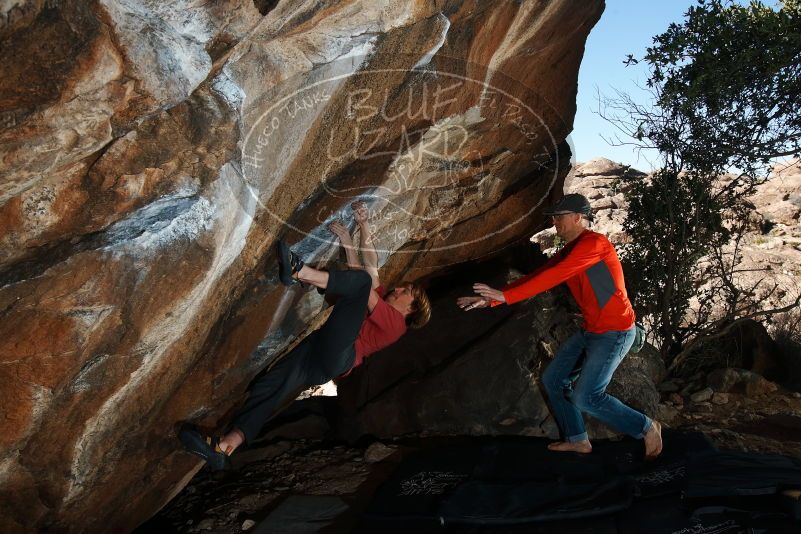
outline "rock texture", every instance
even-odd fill
[[[179,450],[171,429],[182,419],[217,427],[232,409],[256,371],[275,358],[319,316],[321,298],[277,285],[270,248],[284,233],[307,258],[327,261],[332,251],[323,227],[359,194],[369,201],[388,282],[436,273],[449,265],[491,253],[538,228],[540,209],[559,188],[569,162],[565,141],[575,110],[576,78],[586,36],[603,9],[603,0],[501,1],[269,1],[17,0],[0,3],[0,267],[0,383],[5,401],[0,429],[0,531],[127,531],[152,514],[185,484],[199,463]]]

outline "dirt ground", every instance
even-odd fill
[[[765,453],[777,453],[801,458],[801,397],[798,393],[779,390],[774,394],[751,398],[743,394],[728,393],[728,403],[719,405],[712,402],[692,403],[680,410],[677,416],[670,426],[682,430],[694,430],[702,432],[708,436],[718,448]]]

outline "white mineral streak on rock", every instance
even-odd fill
[[[101,9],[112,23],[113,40],[101,32],[79,59],[83,64],[57,103],[33,114],[25,123],[31,131],[16,129],[19,133],[8,142],[0,142],[0,159],[4,164],[0,171],[0,204],[28,189],[45,176],[57,172],[64,166],[81,160],[101,149],[113,140],[110,119],[125,101],[143,90],[156,100],[146,105],[150,110],[167,107],[183,100],[207,77],[212,63],[205,48],[221,30],[241,36],[261,19],[251,1],[242,0],[242,7],[232,1],[215,5],[189,0],[173,2],[125,0],[102,0]],[[237,9],[235,19],[227,26],[214,18],[213,9],[221,11],[226,8]],[[126,64],[136,75],[138,80],[126,80],[124,74]]]
[[[265,17],[246,44],[238,46],[228,61],[237,79],[242,78],[242,85],[247,94],[259,95],[270,90],[277,84],[309,71],[316,65],[333,62],[337,59],[368,53],[365,42],[373,42],[375,38],[392,30],[410,24],[416,20],[413,11],[406,2],[365,0],[351,3],[321,17],[313,16],[314,28],[304,32],[288,32],[286,28],[298,24],[295,19],[303,19],[306,14],[317,9],[314,2],[293,3],[283,1]]]
[[[0,484],[4,484],[8,483],[12,475],[14,468],[18,468],[18,460],[19,452],[17,451],[12,454],[10,454],[1,460],[0,461]]]
[[[440,13],[437,17],[443,23],[439,39],[432,49],[427,52],[413,67],[413,69],[417,69],[429,64],[432,59],[445,43],[447,37],[447,33],[450,27],[450,21],[444,14]]]
[[[265,22],[255,31],[254,40],[245,47],[237,48],[225,69],[248,96],[245,100],[244,111],[246,127],[243,158],[244,170],[247,180],[257,185],[262,201],[271,198],[282,177],[295,160],[307,137],[315,133],[310,125],[326,110],[326,101],[358,70],[374,49],[377,36],[415,21],[403,3],[387,2],[356,2],[318,21],[314,30],[275,38],[266,42],[258,40],[259,36],[269,37],[290,21],[301,7],[290,13],[287,4],[281,4],[267,16]],[[319,105],[298,114],[287,114],[286,110],[295,100],[310,96],[316,92],[327,95]],[[279,132],[267,145],[257,147],[256,153],[248,153],[248,148],[273,118],[277,118]],[[279,83],[284,83],[280,94],[273,94]],[[248,165],[269,165],[269,170]],[[253,64],[258,64],[260,70],[254,74]],[[312,77],[310,72],[316,67],[321,67]]]
[[[331,96],[358,70],[373,51],[378,36],[417,21],[412,10],[403,2],[365,2],[355,2],[314,21],[314,28],[309,31],[277,35],[280,29],[293,24],[294,18],[301,17],[304,10],[311,9],[311,5],[290,6],[282,2],[265,17],[265,21],[254,31],[253,39],[233,52],[228,65],[232,77],[247,94],[244,105],[246,132],[245,150],[273,117],[278,116],[280,132],[268,145],[259,148],[256,154],[243,153],[244,172],[249,181],[257,184],[263,200],[270,198],[289,167],[295,160],[307,137],[316,133],[310,127],[326,108],[325,102],[289,118],[283,110],[295,100],[319,91]],[[269,170],[248,166],[251,155],[269,163]]]
[[[53,392],[51,388],[36,384],[31,384],[31,394],[33,401],[33,406],[31,411],[29,428],[34,429],[39,427],[42,420],[46,415],[48,409],[53,398]]]
[[[291,309],[301,323],[309,324],[315,319],[326,304],[325,298],[315,291],[305,290],[298,299],[295,287],[285,289],[282,293],[278,304],[273,314],[267,331],[257,347],[253,352],[248,362],[248,369],[255,372],[265,369],[265,365],[271,365],[275,361],[275,356],[282,352],[297,340],[297,336],[287,336],[281,329],[283,319]]]
[[[102,448],[109,436],[126,432],[125,426],[119,424],[115,414],[128,413],[149,413],[151,406],[139,406],[138,410],[127,404],[143,402],[135,394],[143,382],[151,380],[162,380],[162,366],[172,365],[170,376],[182,376],[175,372],[174,366],[181,365],[187,368],[194,362],[191,358],[167,362],[164,357],[170,353],[170,348],[188,332],[198,313],[205,309],[204,301],[210,297],[217,283],[244,248],[256,207],[253,191],[246,191],[250,186],[244,183],[238,170],[232,164],[226,164],[221,171],[219,178],[213,185],[209,200],[203,206],[213,206],[211,230],[215,246],[213,261],[203,278],[186,298],[174,304],[171,317],[156,323],[145,332],[137,347],[131,350],[145,355],[140,367],[131,374],[130,380],[110,397],[86,423],[84,434],[77,439],[71,470],[70,484],[65,499],[65,504],[79,497],[86,487],[90,487],[92,478],[99,468],[93,461],[96,446]],[[197,224],[189,223],[180,230],[167,230],[170,238],[187,231],[199,231]],[[168,240],[147,238],[137,245],[148,246],[154,242],[162,244]],[[164,382],[161,387],[171,389],[178,384]]]
[[[127,217],[111,226],[107,232],[110,244],[106,249],[113,252],[150,260],[155,252],[181,239],[192,241],[211,227],[214,215],[214,209],[206,198],[193,196],[196,191],[183,189],[173,194],[162,197],[132,213]]]
[[[53,392],[51,388],[43,386],[39,384],[29,383],[29,393],[31,401],[31,410],[22,433],[13,448],[1,451],[5,457],[0,465],[0,486],[4,483],[4,476],[8,476],[13,465],[17,463],[20,450],[23,447],[19,444],[25,444],[32,433],[39,428],[42,421],[50,407],[53,397]]]
[[[489,88],[494,74],[501,66],[505,60],[521,52],[521,48],[534,40],[536,35],[543,27],[548,22],[558,18],[557,12],[568,7],[566,2],[549,2],[545,3],[537,2],[523,2],[519,9],[503,40],[493,54],[488,63],[484,86],[484,94]],[[565,39],[569,39],[572,32],[565,32],[557,38],[552,36],[550,40],[561,41]],[[541,38],[539,42],[549,42]],[[531,55],[534,51],[527,51]]]
[[[126,0],[101,0],[113,24],[116,38],[124,48],[129,58],[131,67],[137,75],[142,88],[162,102],[165,107],[183,100],[206,78],[211,69],[211,59],[204,48],[212,36],[212,28],[208,14],[204,9],[196,7],[196,2],[189,0],[179,0],[167,3],[156,1]]]
[[[17,28],[29,25],[41,12],[45,5],[45,0],[0,0],[0,37],[12,32]]]
[[[208,200],[200,197],[187,212],[181,214],[163,227],[147,230],[132,241],[140,249],[144,249],[144,253],[152,253],[152,249],[163,248],[179,240],[195,241],[199,235],[210,228],[214,211]]]
[[[266,333],[265,338],[274,332],[279,327],[287,313],[291,308],[295,297],[294,292],[291,288],[287,288],[282,294],[273,314],[272,318],[270,322],[270,327]]]
[[[226,100],[232,109],[239,113],[246,96],[245,91],[235,82],[231,79],[230,74],[224,67],[220,74],[212,81],[212,88]]]

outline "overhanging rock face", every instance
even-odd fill
[[[181,487],[199,464],[178,449],[172,426],[187,419],[215,426],[238,400],[252,377],[314,322],[322,305],[319,297],[278,286],[271,249],[283,234],[308,258],[330,259],[333,249],[324,224],[344,213],[353,196],[368,202],[387,282],[423,276],[496,251],[539,227],[540,213],[569,167],[566,137],[572,128],[578,70],[587,34],[602,13],[603,1],[281,1],[263,16],[249,0],[159,2],[155,0],[24,0],[0,5],[0,344],[0,383],[5,401],[0,426],[0,529],[7,532],[41,529],[127,531],[149,516]],[[264,12],[273,2],[258,2]]]

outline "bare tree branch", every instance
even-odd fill
[[[739,317],[721,328],[719,324],[711,324],[706,330],[711,333],[697,336],[689,343],[673,358],[672,362],[668,367],[668,372],[674,372],[684,361],[687,357],[699,344],[719,338],[727,334],[731,329],[747,320],[759,317],[767,317],[781,313],[787,312],[796,308],[801,304],[801,294],[799,294],[793,303],[787,305],[779,308],[774,308],[767,310],[756,311],[747,315]]]

